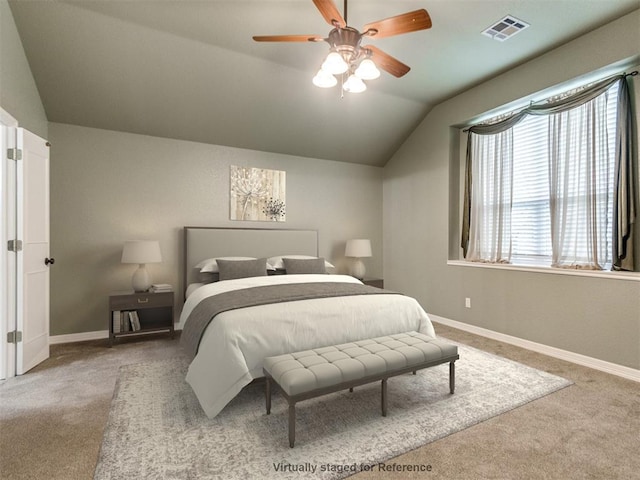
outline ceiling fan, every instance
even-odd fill
[[[403,77],[411,68],[373,45],[361,45],[363,37],[382,38],[427,29],[433,26],[430,17],[426,10],[422,9],[366,24],[361,32],[347,25],[347,0],[344,0],[344,18],[340,13],[332,0],[313,0],[314,4],[327,22],[334,27],[325,38],[318,35],[282,35],[252,36],[256,42],[327,42],[330,46],[330,52],[321,68],[314,78],[313,83],[319,87],[328,88],[338,84],[335,75],[342,75],[342,90],[358,94],[367,88],[362,80],[371,80],[380,77],[378,67],[396,77]]]

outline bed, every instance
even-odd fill
[[[200,271],[203,260],[224,257],[249,257],[272,260],[276,264],[279,257],[285,257],[290,271],[295,266],[318,265],[318,236],[315,230],[247,229],[184,227],[183,285],[186,299],[180,319],[183,330],[181,341],[190,360],[187,379],[208,418],[215,417],[250,381],[263,376],[263,359],[275,355],[410,331],[416,331],[435,337],[433,327],[425,311],[413,298],[363,285],[359,280],[345,275],[317,273],[283,273],[281,264],[259,276],[241,276],[236,278],[204,282]],[[316,259],[293,262],[288,258],[304,256]],[[237,261],[221,262],[220,266],[238,265]]]

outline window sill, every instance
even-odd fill
[[[546,267],[539,267],[519,265],[493,264],[474,262],[470,262],[462,260],[448,260],[446,265],[475,268],[483,268],[505,270],[528,272],[547,274],[602,278],[617,280],[636,281],[640,282],[640,272],[610,271],[601,271],[583,270],[565,269]]]

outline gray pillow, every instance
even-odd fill
[[[284,266],[287,274],[326,274],[325,258],[319,257],[321,258],[307,259],[303,259],[283,258]]]
[[[198,281],[202,283],[213,283],[219,281],[219,273],[217,272],[199,272],[198,275]]]
[[[226,260],[218,259],[217,261],[219,272],[219,281],[249,277],[266,276],[267,275],[266,262],[266,258],[260,258],[262,259],[248,260]]]

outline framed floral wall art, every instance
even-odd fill
[[[230,166],[230,219],[246,221],[271,221],[286,222],[286,171]]]

